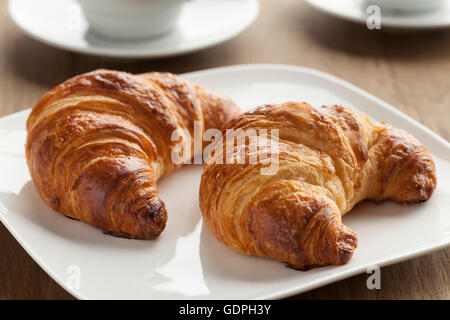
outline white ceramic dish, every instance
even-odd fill
[[[105,235],[100,231],[77,221],[70,220],[52,211],[39,197],[29,177],[24,155],[25,125],[29,110],[0,118],[0,220],[41,267],[74,296],[83,299],[167,299],[223,299],[280,298],[309,290],[363,272],[371,265],[384,266],[450,246],[450,147],[448,142],[388,104],[352,85],[331,75],[299,67],[272,65],[245,65],[201,71],[183,75],[189,79],[230,96],[245,110],[264,103],[278,103],[290,100],[308,101],[314,105],[340,103],[370,115],[374,120],[384,120],[413,134],[428,147],[437,165],[438,185],[433,197],[425,204],[404,206],[391,202],[377,203],[363,202],[344,217],[344,223],[359,235],[359,245],[353,258],[347,265],[322,267],[305,272],[288,269],[276,261],[243,255],[229,249],[217,241],[202,222],[198,201],[198,190],[202,166],[189,165],[162,180],[158,187],[169,212],[167,228],[156,242],[121,239]],[[80,289],[69,288],[73,266],[80,271]]]
[[[121,0],[77,0],[82,10],[84,16],[92,30],[99,34],[109,38],[126,40],[133,39],[144,39],[163,34],[173,29],[177,23],[183,5],[187,0],[129,0],[125,1]]]
[[[89,26],[77,2],[73,0],[9,0],[9,13],[13,21],[27,34],[37,40],[56,47],[81,53],[114,57],[131,58],[151,58],[164,57],[187,53],[206,48],[223,42],[236,36],[250,25],[257,17],[259,10],[259,0],[191,0],[184,3],[177,25],[173,30],[158,37],[142,40],[115,40],[101,37],[89,30]]]
[[[383,9],[400,11],[401,12],[408,12],[430,10],[438,9],[441,7],[448,1],[446,0],[387,0],[364,0],[369,4],[373,4],[377,5]]]
[[[447,3],[435,10],[430,10],[411,12],[398,12],[386,10],[381,10],[381,31],[383,28],[390,29],[417,30],[424,29],[431,29],[446,28],[450,27],[450,1],[447,0]],[[325,0],[305,0],[313,7],[329,15],[355,22],[366,24],[369,14],[366,13],[362,5],[366,0],[335,0],[331,1]]]

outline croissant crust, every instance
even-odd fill
[[[435,165],[426,148],[410,135],[404,131],[385,124],[372,124],[368,118],[342,106],[314,108],[306,103],[289,102],[284,104],[263,106],[238,117],[223,126],[224,138],[217,144],[216,151],[207,162],[202,175],[200,190],[200,206],[205,222],[217,239],[238,252],[276,259],[296,268],[334,264],[345,264],[350,260],[357,245],[357,235],[342,223],[341,217],[364,199],[379,201],[390,199],[402,203],[419,203],[429,199],[436,185]],[[261,174],[261,169],[270,165],[260,160],[252,164],[249,160],[255,149],[237,144],[236,140],[228,140],[231,128],[236,132],[240,129],[247,134],[246,143],[263,129],[278,129],[278,148],[273,153],[278,159],[278,170],[273,174]],[[236,158],[246,159],[245,163],[220,164],[227,152]],[[270,133],[255,140],[268,146],[272,137]],[[266,149],[258,150],[258,157]]]
[[[174,163],[171,158],[172,151],[180,143],[194,155],[199,150],[194,150],[193,139],[186,139],[189,133],[192,138],[196,121],[200,126],[200,135],[205,130],[218,127],[240,113],[239,108],[229,99],[212,93],[201,87],[169,73],[148,73],[136,75],[108,70],[97,70],[70,79],[45,94],[32,110],[27,123],[26,157],[31,176],[42,199],[55,210],[71,218],[77,219],[115,235],[134,238],[149,239],[157,237],[165,227],[167,214],[163,201],[159,198],[156,186],[157,180],[180,167],[183,163]],[[172,139],[172,133],[178,130],[185,133],[178,141]]]

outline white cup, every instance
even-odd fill
[[[436,9],[444,5],[448,0],[368,0],[367,3],[372,4],[378,5],[382,9],[410,12],[414,12],[430,10]]]
[[[181,11],[182,5],[186,0],[78,0],[84,14],[92,30],[97,34],[111,38],[124,39],[130,39],[147,38],[159,35],[169,31],[174,27]]]

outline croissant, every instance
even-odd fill
[[[181,167],[182,163],[173,163],[171,156],[180,145],[189,150],[185,155],[201,153],[201,146],[195,150],[193,140],[186,137],[193,136],[195,126],[199,126],[200,134],[210,128],[217,128],[241,112],[230,99],[212,93],[198,85],[192,84],[175,75],[167,73],[149,73],[134,75],[123,72],[104,70],[97,70],[70,79],[45,94],[32,110],[27,122],[26,158],[32,179],[41,197],[50,207],[68,217],[79,220],[117,236],[144,239],[155,239],[165,227],[167,214],[163,201],[159,198],[156,185],[158,179]],[[179,129],[182,133],[177,142],[172,139],[172,133]]]
[[[372,124],[368,118],[342,106],[314,108],[306,103],[289,102],[284,104],[263,106],[237,117],[222,128],[224,135],[207,161],[202,174],[200,190],[200,205],[204,221],[217,239],[229,247],[244,254],[277,259],[292,267],[302,269],[331,264],[339,265],[349,262],[357,245],[357,235],[342,223],[341,217],[364,199],[379,201],[390,199],[402,203],[419,203],[429,199],[436,185],[435,165],[426,148],[405,131],[383,124]],[[261,170],[273,164],[259,159],[250,164],[251,157],[268,151],[269,139],[274,138],[274,133],[258,134],[265,129],[277,129],[277,146],[272,153],[275,157],[265,159],[277,159],[278,169],[271,174],[261,174]],[[239,141],[231,136],[233,132],[237,138],[239,129],[243,132],[254,130]],[[264,146],[256,151],[252,143]],[[225,153],[232,161],[224,161]]]

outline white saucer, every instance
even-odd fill
[[[91,31],[76,1],[72,0],[9,0],[9,13],[15,23],[27,34],[35,39],[57,47],[77,52],[104,56],[119,57],[150,58],[169,56],[191,52],[212,46],[225,41],[237,35],[249,26],[257,17],[259,10],[259,0],[190,0],[184,6],[176,29],[162,36],[146,40],[120,41],[102,38]]]
[[[437,10],[431,10],[422,12],[414,13],[381,12],[381,31],[384,28],[409,29],[433,29],[450,27],[450,1],[448,1],[447,5]],[[327,0],[306,0],[310,5],[327,14],[350,21],[367,24],[366,23],[368,15],[363,7],[364,0],[335,0],[331,1]]]

